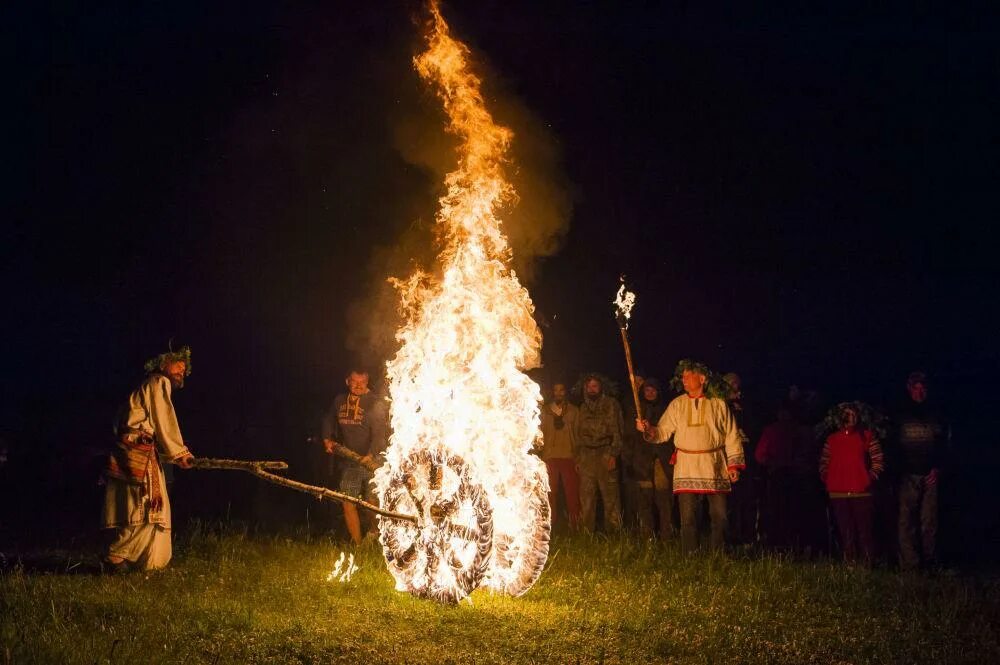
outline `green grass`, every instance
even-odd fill
[[[1000,662],[1000,585],[995,578],[947,577],[928,578],[851,568],[833,563],[802,563],[773,557],[704,555],[683,559],[675,548],[600,537],[556,538],[545,574],[527,595],[517,600],[477,591],[470,601],[448,608],[395,591],[375,543],[359,549],[360,571],[347,583],[325,582],[339,549],[338,544],[195,528],[175,539],[175,558],[167,571],[110,576],[79,573],[29,573],[16,567],[0,574],[0,663],[494,663],[727,663],[835,663]]]

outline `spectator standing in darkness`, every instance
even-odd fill
[[[793,546],[793,535],[798,533],[802,524],[796,494],[795,463],[802,441],[802,430],[793,419],[791,409],[783,402],[778,408],[776,421],[765,427],[754,452],[755,459],[764,473],[763,493],[760,512],[762,537],[766,545],[773,548],[787,548]]]
[[[577,434],[577,458],[579,463],[581,514],[582,528],[592,532],[596,525],[596,502],[599,491],[604,508],[605,530],[619,532],[622,524],[617,459],[622,449],[623,417],[619,402],[605,393],[604,382],[600,376],[592,373],[584,377],[583,384],[584,398],[579,407]]]
[[[755,543],[757,539],[759,474],[753,454],[749,413],[749,408],[742,391],[742,380],[739,374],[730,371],[722,377],[728,389],[727,401],[733,414],[742,441],[747,466],[742,473],[742,482],[734,484],[728,501],[730,538],[733,544],[749,545]]]
[[[579,409],[567,400],[567,391],[565,383],[555,383],[552,387],[552,399],[542,406],[541,425],[543,437],[541,456],[546,465],[549,479],[549,497],[553,526],[557,523],[558,517],[556,509],[559,488],[561,483],[570,529],[577,530],[580,512],[579,483],[576,456],[576,432]]]
[[[880,444],[871,430],[860,427],[861,404],[855,402],[838,404],[835,415],[838,429],[827,437],[821,456],[819,472],[829,494],[831,507],[838,530],[841,546],[845,560],[852,563],[860,561],[863,565],[870,566],[873,559],[873,534],[874,504],[871,491],[873,484],[883,469],[883,455]]]
[[[673,453],[673,441],[661,446],[649,446],[638,431],[630,431],[626,438],[622,457],[627,476],[628,487],[632,497],[630,502],[635,516],[635,526],[642,537],[651,538],[656,528],[662,541],[674,537],[673,515],[672,470],[669,460]],[[652,423],[658,421],[666,407],[660,382],[655,378],[648,378],[640,388],[640,418]]]
[[[906,385],[908,398],[893,419],[896,432],[893,463],[898,466],[899,484],[899,503],[898,530],[900,565],[903,571],[913,571],[922,565],[931,569],[937,566],[938,491],[940,472],[946,457],[946,448],[950,446],[951,432],[946,420],[934,403],[928,399],[928,384],[926,375],[918,370],[910,373]]]

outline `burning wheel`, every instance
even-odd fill
[[[388,567],[397,584],[397,589],[442,602],[456,603],[477,588],[485,575],[493,546],[492,508],[482,487],[471,478],[468,466],[459,456],[422,450],[410,455],[391,478],[381,497],[381,506],[387,510],[417,515],[418,525],[380,518],[380,540]]]
[[[518,539],[508,535],[494,534],[494,560],[490,576],[485,584],[498,591],[515,597],[525,594],[537,580],[541,574],[548,556],[551,530],[551,516],[544,467],[533,478],[530,493],[530,517],[526,522],[528,531]]]

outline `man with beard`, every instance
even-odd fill
[[[662,541],[674,537],[672,479],[668,471],[670,458],[673,452],[672,442],[659,446],[649,446],[637,431],[626,437],[622,458],[627,474],[632,506],[635,512],[636,524],[640,535],[645,538],[651,538],[654,532],[654,522],[658,520],[658,532]],[[640,388],[640,419],[650,422],[658,422],[667,406],[662,399],[661,383],[654,377],[644,381]],[[658,516],[654,521],[654,511]]]
[[[564,383],[555,383],[552,387],[552,400],[543,405],[541,415],[542,442],[541,456],[546,465],[549,478],[549,498],[553,527],[557,520],[556,507],[560,480],[565,500],[570,528],[575,530],[578,526],[580,510],[579,485],[579,477],[576,468],[576,431],[578,416],[578,409],[566,399],[567,391]]]
[[[621,516],[617,461],[617,457],[622,450],[623,418],[619,402],[604,393],[604,382],[598,374],[588,374],[583,381],[584,398],[579,408],[577,435],[577,450],[580,480],[581,522],[584,529],[591,531],[595,528],[597,495],[599,490],[604,509],[605,530],[618,531],[621,527]]]
[[[697,509],[702,495],[708,500],[711,522],[711,548],[722,549],[727,526],[726,497],[745,465],[742,443],[732,412],[723,398],[706,396],[705,391],[710,372],[704,364],[686,360],[680,363],[677,369],[685,394],[673,399],[655,426],[649,420],[637,419],[636,426],[647,442],[661,444],[667,442],[673,435],[675,444],[673,490],[678,496],[680,515],[682,552],[689,553],[697,549]]]
[[[172,391],[183,387],[185,377],[191,373],[191,354],[188,346],[175,352],[171,350],[147,362],[145,366],[147,376],[131,396],[120,413],[116,428],[117,444],[109,457],[105,471],[106,492],[103,513],[103,527],[115,530],[103,561],[114,570],[123,570],[132,565],[145,570],[161,569],[168,564],[172,555],[170,503],[161,462],[176,464],[185,470],[191,468],[193,457],[183,441],[172,402]]]
[[[339,444],[362,456],[358,464],[351,462],[343,466],[340,476],[339,491],[363,499],[371,503],[375,502],[374,490],[371,485],[372,473],[367,467],[380,454],[385,450],[387,441],[387,414],[384,401],[369,391],[369,372],[359,369],[352,369],[344,380],[349,392],[336,396],[322,424],[322,434],[325,452],[330,455]],[[343,507],[345,522],[353,544],[360,544],[362,537],[361,521],[356,505],[344,502]]]

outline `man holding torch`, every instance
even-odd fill
[[[726,497],[745,466],[743,446],[734,417],[723,396],[705,394],[712,374],[704,364],[688,360],[681,360],[674,375],[686,393],[674,399],[655,425],[644,419],[636,419],[636,426],[648,443],[663,444],[673,436],[675,447],[674,460],[673,491],[678,497],[680,517],[682,551],[687,554],[697,549],[697,508],[702,496],[708,501],[711,520],[711,548],[722,549],[727,527]]]

